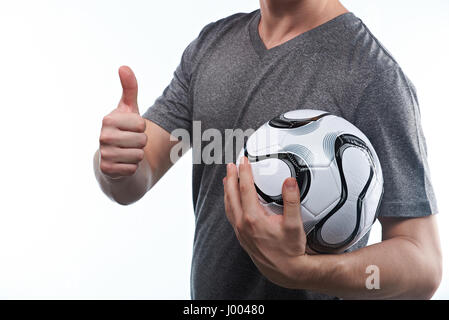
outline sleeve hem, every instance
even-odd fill
[[[159,110],[156,105],[149,108],[148,109],[142,116],[144,118],[155,123],[170,134],[172,134],[173,131],[177,129],[184,129],[188,131],[190,134],[190,128],[191,127],[187,128],[181,125],[180,124],[170,120],[170,118],[168,115],[164,114],[164,112]]]
[[[407,218],[424,217],[439,213],[436,208],[432,208],[429,202],[410,203],[394,202],[387,202],[381,204],[380,212],[378,217],[386,217],[400,218],[402,217]]]

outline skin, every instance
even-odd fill
[[[311,255],[306,253],[306,237],[303,227],[301,215],[299,190],[295,178],[287,178],[283,185],[284,215],[267,215],[260,203],[254,185],[251,167],[245,157],[238,170],[234,164],[228,164],[226,176],[223,181],[225,193],[224,198],[227,218],[233,227],[239,241],[263,275],[268,279],[281,286],[294,289],[304,289],[324,293],[346,299],[430,299],[441,282],[441,252],[435,216],[408,219],[394,218],[381,218],[382,232],[382,242],[358,250],[354,252],[336,255]],[[365,284],[367,277],[366,268],[371,265],[376,265],[380,271],[380,289],[368,290]]]
[[[238,180],[236,166],[229,163],[224,181],[226,214],[241,244],[259,269],[269,280],[283,287],[310,290],[348,299],[427,299],[431,298],[441,282],[442,272],[442,258],[437,225],[435,216],[428,216],[417,218],[379,218],[382,228],[382,242],[350,253],[338,255],[310,255],[306,253],[306,241],[300,211],[300,198],[295,179],[291,178],[286,180],[283,187],[284,211],[283,216],[267,216],[257,199],[250,166],[247,161],[240,164],[240,175]],[[258,31],[268,50],[348,11],[337,0],[260,0],[261,18]],[[380,289],[368,290],[365,283],[368,276],[365,269],[371,265],[376,265],[380,271]],[[429,211],[422,214],[429,215]]]
[[[259,34],[268,50],[287,41],[324,23],[348,11],[339,1],[329,0],[260,0],[260,4],[261,18],[259,26]]]
[[[441,282],[442,270],[442,258],[435,215],[416,218],[380,218],[382,229],[382,242],[348,253],[337,255],[311,255],[306,253],[306,239],[301,218],[299,193],[295,178],[285,180],[283,187],[284,215],[267,216],[259,202],[254,186],[250,164],[246,161],[241,162],[238,175],[235,164],[228,164],[226,176],[223,181],[226,216],[233,227],[238,240],[264,276],[271,281],[283,287],[310,290],[348,299],[430,299]],[[170,159],[170,149],[179,142],[162,128],[140,116],[137,101],[137,81],[130,67],[120,67],[119,72],[123,93],[117,108],[104,117],[100,137],[100,146],[94,157],[94,169],[97,180],[105,194],[118,203],[125,205],[133,203],[145,195],[173,164]],[[261,20],[259,26],[259,33],[268,50],[348,11],[337,0],[260,0]],[[377,265],[380,271],[380,289],[368,290],[364,284],[368,276],[365,268],[370,265]]]
[[[120,204],[127,205],[137,201],[164,175],[173,164],[170,158],[170,149],[179,142],[163,129],[157,125],[145,119],[140,116],[137,101],[138,86],[136,78],[132,70],[128,66],[123,66],[118,70],[123,92],[117,108],[103,118],[99,141],[100,145],[94,156],[94,172],[101,188],[108,197]]]

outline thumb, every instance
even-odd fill
[[[284,210],[283,212],[285,225],[291,228],[297,228],[302,226],[302,222],[300,204],[300,195],[298,186],[297,182],[295,178],[290,177],[286,179],[283,185],[282,192]]]
[[[137,81],[133,71],[128,66],[123,66],[119,68],[119,75],[123,91],[122,97],[118,108],[123,110],[129,111],[135,113],[139,113],[137,102],[137,98],[138,88]]]

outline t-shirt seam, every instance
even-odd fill
[[[364,23],[359,17],[359,19],[362,25],[365,30],[369,35],[376,43],[389,58],[396,64],[398,64],[396,60],[391,54],[380,42],[373,34],[370,30]]]

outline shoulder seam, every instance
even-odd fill
[[[398,63],[394,57],[392,55],[380,42],[373,34],[370,30],[360,18],[359,19],[363,27],[369,35],[376,43],[389,58],[397,65],[398,65]]]

